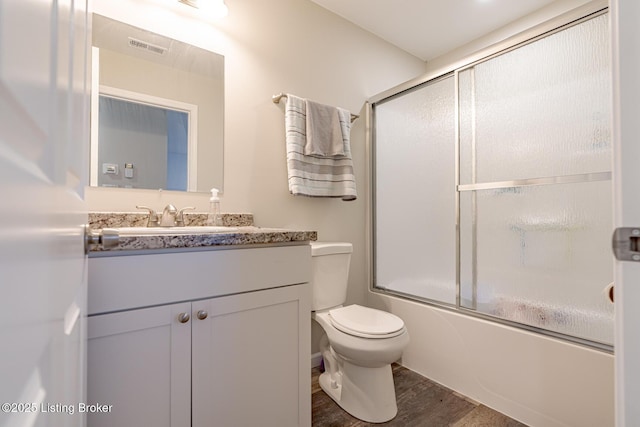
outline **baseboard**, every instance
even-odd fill
[[[312,368],[320,366],[322,361],[322,356],[320,352],[318,352],[311,355],[311,366]]]

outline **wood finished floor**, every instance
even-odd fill
[[[326,394],[322,391],[318,383],[319,368],[312,368],[312,426],[317,427],[354,427],[377,426],[416,427],[526,427],[525,425],[487,407],[476,403],[426,378],[399,365],[393,364],[393,371],[398,409],[398,415],[392,420],[386,423],[378,424],[372,424],[356,419],[344,411]]]

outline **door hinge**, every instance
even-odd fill
[[[622,261],[640,261],[640,227],[622,227],[614,230],[612,238],[612,246],[614,254],[617,260]]]

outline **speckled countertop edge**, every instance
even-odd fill
[[[300,231],[283,229],[252,227],[240,227],[236,230],[228,233],[161,235],[142,235],[138,236],[130,235],[120,237],[118,247],[104,249],[100,245],[91,250],[95,252],[112,251],[120,251],[187,248],[200,248],[216,246],[249,245],[272,244],[293,242],[316,241],[317,237],[317,231]]]
[[[91,248],[91,252],[107,252],[170,249],[257,245],[312,241],[317,240],[317,232],[276,228],[270,228],[254,227],[253,222],[253,214],[222,214],[223,224],[230,227],[235,227],[233,231],[218,233],[198,234],[181,234],[178,228],[175,234],[149,235],[129,235],[119,237],[119,242],[117,246],[110,248],[105,248],[100,245],[95,245]],[[96,231],[103,228],[134,227],[145,227],[148,214],[133,212],[93,212],[88,215],[91,229]],[[200,213],[185,213],[185,222],[187,226],[200,226],[205,225],[207,215]]]

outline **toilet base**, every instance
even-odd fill
[[[397,406],[391,365],[375,368],[367,368],[354,365],[344,360],[340,360],[340,369],[332,373],[327,371],[320,375],[319,382],[322,389],[340,406],[347,412],[357,418],[367,422],[376,423],[382,423],[393,419],[397,413]]]

